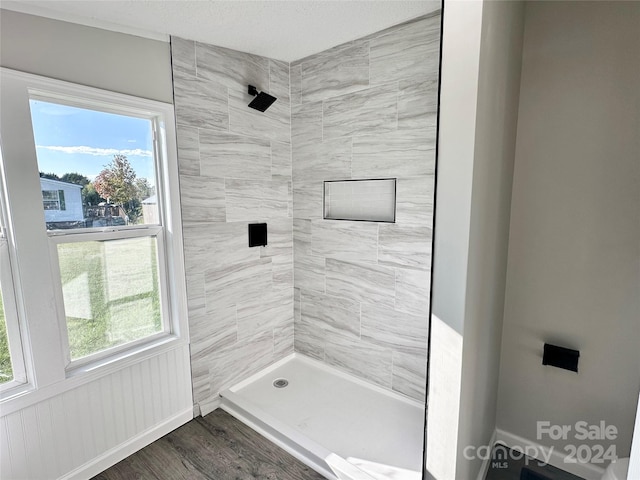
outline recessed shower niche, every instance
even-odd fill
[[[389,179],[374,179],[331,181],[324,181],[324,219],[339,220],[366,221],[395,223],[396,185],[396,178]]]

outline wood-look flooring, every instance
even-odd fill
[[[96,476],[94,480],[168,479],[173,480],[187,479],[192,480],[210,479],[219,480],[320,480],[324,477],[303,464],[283,450],[219,408],[205,417],[198,417]]]

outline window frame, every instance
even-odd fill
[[[76,386],[95,377],[111,373],[132,362],[188,343],[188,326],[179,189],[174,105],[33,75],[0,67],[3,82],[2,99],[8,111],[0,111],[2,122],[2,136],[7,135],[8,153],[6,161],[21,157],[22,165],[13,162],[5,175],[11,187],[7,193],[8,211],[17,214],[19,202],[36,203],[36,186],[39,211],[32,205],[20,212],[30,219],[22,218],[15,224],[16,240],[23,245],[16,259],[17,269],[33,287],[26,290],[14,281],[15,290],[24,295],[29,349],[33,357],[31,362],[32,376],[31,388],[43,391],[59,391],[65,380]],[[98,227],[69,230],[46,230],[29,102],[32,98],[117,114],[153,119],[153,144],[159,224]],[[164,331],[71,362],[56,245],[61,243],[116,238],[155,237],[157,243],[158,281]],[[26,399],[0,395],[4,406],[9,399],[16,398],[16,405],[30,404]],[[37,272],[36,259],[29,258],[29,249],[41,260],[42,268]]]

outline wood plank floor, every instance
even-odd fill
[[[222,410],[219,409],[204,417],[198,417],[96,476],[94,480],[174,479],[179,480],[183,479],[246,480],[252,479],[269,480],[319,480],[325,478],[303,464],[283,450]]]

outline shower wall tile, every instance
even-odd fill
[[[176,123],[182,125],[226,131],[229,127],[228,104],[228,96],[226,91],[222,91],[211,81],[174,71],[174,95]]]
[[[226,87],[231,91],[243,90],[247,91],[249,84],[256,86],[260,90],[267,90],[269,86],[269,59],[255,55],[221,47],[196,42],[197,76],[217,83],[220,87]]]
[[[181,125],[177,125],[177,141],[178,157],[179,173],[182,175],[200,175],[199,133],[197,128]]]
[[[379,229],[378,260],[380,264],[423,269],[429,269],[431,264],[431,244],[432,232],[431,227],[423,226],[424,227],[403,226],[396,224],[382,224]]]
[[[271,144],[271,174],[274,175],[287,176],[292,177],[292,161],[291,144],[286,142],[281,142],[273,141]]]
[[[437,120],[437,106],[438,98],[437,94],[438,84],[437,78],[430,80],[426,80],[419,83],[404,80],[399,82],[398,109],[398,130],[422,130],[435,127]]]
[[[224,222],[226,214],[225,205],[225,198],[224,179],[211,178],[198,176],[186,175],[180,175],[180,186],[182,206],[182,218],[184,222]]]
[[[293,203],[289,67],[288,63],[236,51],[172,37],[172,56],[181,193],[192,361],[194,399],[202,415],[216,407],[219,391],[294,351]],[[276,96],[278,100],[263,114],[247,107],[252,98],[246,90],[249,83]],[[248,224],[255,221],[269,224],[269,242],[267,247],[248,248]]]
[[[376,263],[377,259],[378,225],[374,223],[339,221],[313,220],[311,224],[312,228],[311,234],[312,238],[311,250],[313,255],[342,260]]]
[[[305,181],[320,180],[346,179],[351,177],[351,168],[352,142],[351,138],[340,138],[342,139],[329,140],[319,143],[315,141],[306,142],[302,141],[295,142],[293,146],[293,174],[296,180]]]
[[[200,130],[200,174],[209,177],[247,179],[271,179],[271,143],[267,140],[249,137],[241,135],[211,131]]]
[[[400,225],[411,225],[420,226],[431,225],[433,221],[434,193],[434,185],[435,187],[434,175],[410,177],[399,178],[396,183],[396,222]]]
[[[383,134],[362,136],[353,138],[353,150],[352,173],[354,178],[369,178],[402,177],[434,174],[435,169],[435,135],[431,141],[427,131],[416,134],[412,132],[395,131]]]
[[[431,272],[428,270],[418,270],[398,268],[396,271],[395,294],[395,310],[402,312],[407,312],[411,314],[423,316],[428,315],[429,309],[430,276]]]
[[[397,392],[408,396],[421,402],[426,401],[427,354],[422,355],[408,354],[400,352],[393,352],[393,359],[392,389]]]
[[[320,328],[324,332],[325,338],[332,338],[338,336],[356,340],[360,338],[360,303],[352,300],[304,291],[301,295],[301,319],[308,323]]]
[[[389,348],[395,352],[415,354],[426,354],[428,330],[428,314],[417,316],[402,312],[398,312],[392,308],[388,308],[377,305],[362,303],[361,318],[361,338],[381,347]]]
[[[381,305],[386,305],[393,308],[395,292],[395,273],[393,269],[369,264],[347,262],[326,258],[326,292],[330,295],[347,298],[362,302],[369,302]]]
[[[331,49],[303,60],[300,64],[301,68],[301,81],[302,103],[312,102],[356,91],[368,87],[369,83],[369,42],[358,40]]]
[[[296,350],[417,400],[423,401],[426,378],[426,345],[432,233],[439,49],[439,15],[435,14],[382,31],[294,62],[290,68],[292,108],[291,125],[293,195],[294,285],[301,302],[294,307],[294,346]],[[369,178],[396,178],[396,224],[323,221],[323,182],[327,180],[362,179]]]
[[[397,106],[398,84],[394,83],[373,87],[357,92],[328,99],[323,102],[323,139],[364,135],[368,135],[397,130]]]
[[[440,19],[439,15],[433,15],[419,22],[411,22],[390,30],[385,34],[375,38],[370,41],[371,56],[370,73],[372,84],[377,84],[404,79],[410,79],[420,81],[426,78],[437,78],[439,57],[439,37]]]
[[[302,102],[302,68],[301,64],[293,64],[290,66],[291,98],[291,105],[294,106],[300,105]]]
[[[393,354],[392,350],[379,347],[364,341],[355,342],[347,341],[337,338],[333,338],[325,347],[324,359],[326,363],[345,370],[355,375],[390,389],[392,380],[392,368]]]

